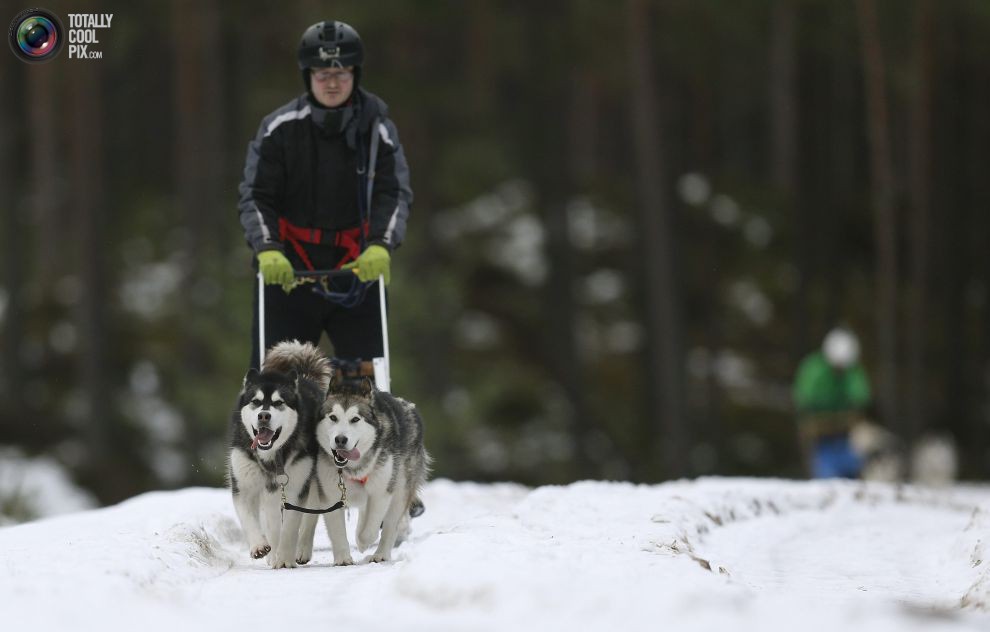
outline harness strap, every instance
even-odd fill
[[[381,117],[376,117],[372,124],[367,171],[366,175],[367,179],[366,186],[366,203],[368,210],[368,215],[370,218],[370,210],[376,172],[376,165],[380,139],[379,126],[383,124]]]
[[[288,241],[292,246],[308,270],[315,270],[313,265],[300,242],[304,241],[307,243],[319,243],[321,235],[319,229],[308,229],[299,227],[289,223],[285,218],[279,217],[279,232],[281,241]]]
[[[346,251],[342,259],[336,264],[335,269],[357,259],[361,252],[362,229],[365,233],[369,228],[368,222],[364,222],[364,226],[334,231],[312,228],[298,227],[281,216],[278,220],[280,240],[290,243],[308,270],[315,269],[302,244],[331,244]]]
[[[287,502],[283,503],[283,508],[299,512],[310,514],[323,514],[332,512],[340,509],[344,507],[344,501],[339,501],[331,507],[324,509],[311,509],[297,506]]]
[[[342,468],[337,467],[338,480],[338,488],[341,492],[341,498],[337,503],[330,507],[325,509],[311,509],[295,505],[288,502],[286,496],[285,486],[288,482],[288,477],[285,471],[283,461],[281,455],[277,455],[275,461],[276,479],[281,489],[281,512],[284,516],[285,509],[310,514],[324,514],[336,511],[346,506],[346,487],[344,483]]]
[[[338,269],[347,263],[356,260],[361,253],[361,227],[355,228],[337,232],[335,238],[335,246],[341,247],[346,249],[345,256],[334,266]]]

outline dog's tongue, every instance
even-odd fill
[[[359,459],[361,454],[357,447],[350,450],[337,449],[336,452],[339,456],[348,460],[355,461]]]
[[[266,443],[270,442],[275,433],[269,428],[261,428],[257,433],[252,442],[252,449],[257,448],[258,444],[262,443]]]

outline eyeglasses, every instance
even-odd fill
[[[312,72],[312,76],[317,82],[324,83],[332,80],[338,83],[349,83],[353,78],[353,72],[348,70],[324,70],[317,72]]]

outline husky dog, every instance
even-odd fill
[[[296,551],[299,530],[299,514],[291,511],[285,512],[283,526],[281,505],[281,483],[285,483],[286,500],[297,504],[308,495],[318,449],[313,440],[314,427],[329,384],[331,370],[328,361],[313,345],[292,341],[278,344],[268,351],[261,372],[251,368],[245,376],[237,407],[232,416],[228,476],[236,512],[247,539],[251,556],[256,559],[264,557],[274,548],[274,554],[267,558],[273,568],[295,567],[298,560],[304,563],[310,558],[300,559]]]
[[[364,552],[381,535],[377,549],[368,559],[373,562],[387,561],[399,535],[405,535],[409,529],[410,510],[417,507],[419,490],[426,480],[431,459],[424,448],[422,419],[413,404],[375,388],[370,379],[364,379],[356,388],[334,381],[331,385],[316,427],[316,438],[320,449],[317,458],[317,480],[324,484],[338,482],[338,469],[343,477],[349,504],[360,509],[356,532],[358,549]],[[335,565],[353,565],[342,511],[336,511],[323,516],[331,542]],[[320,484],[310,489],[310,501],[323,504],[337,500],[335,487],[324,489]],[[316,519],[307,519],[303,527],[303,541],[311,543]]]

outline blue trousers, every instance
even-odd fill
[[[820,438],[815,444],[812,459],[813,474],[815,478],[858,478],[863,465],[862,460],[852,449],[848,434],[843,434]]]

